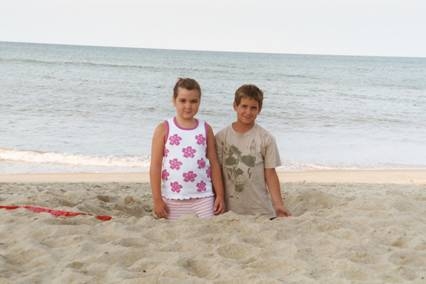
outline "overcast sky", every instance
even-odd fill
[[[426,57],[426,0],[146,0],[0,0],[0,41],[8,41],[132,47],[178,49],[265,52],[311,54],[332,54],[398,56],[417,56]]]

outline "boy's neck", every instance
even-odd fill
[[[255,124],[254,122],[251,124],[244,124],[238,121],[237,121],[233,123],[232,122],[232,127],[236,132],[241,133],[245,133],[247,132],[253,128]]]

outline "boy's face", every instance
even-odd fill
[[[242,97],[239,105],[234,104],[234,110],[236,111],[237,115],[237,121],[245,125],[250,126],[254,124],[258,114],[260,113],[259,103],[255,100],[251,98],[246,98]]]
[[[177,116],[178,116],[182,119],[191,119],[197,114],[200,104],[200,95],[198,90],[190,90],[183,88],[178,88],[177,96],[174,100],[174,105],[176,109]]]

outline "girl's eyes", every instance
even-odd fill
[[[189,101],[185,99],[184,99],[180,99],[179,102],[181,103],[185,103]],[[194,99],[195,100],[189,100],[190,103],[194,103],[192,104],[198,103],[198,100]]]

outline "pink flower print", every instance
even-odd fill
[[[205,145],[206,138],[201,134],[195,136],[197,143],[197,144],[201,145]]]
[[[182,140],[182,138],[176,134],[172,135],[170,138],[169,136],[169,141],[170,145],[179,145],[181,140]]]
[[[166,148],[165,147],[163,156],[166,157],[168,156],[169,152],[170,151]]]
[[[205,192],[206,190],[206,183],[202,181],[198,183],[197,184],[197,191],[200,192]]]
[[[162,178],[162,180],[168,180],[169,174],[167,170],[165,168],[162,172],[161,176]]]
[[[180,182],[175,181],[177,182],[171,182],[170,185],[171,187],[171,191],[178,193],[180,192],[182,187],[179,183]]]
[[[192,171],[188,171],[190,172],[183,173],[184,181],[186,182],[191,181],[189,182],[194,182],[194,181],[197,176],[197,174],[196,174]]]
[[[181,165],[182,165],[182,161],[181,163],[178,159],[175,158],[175,159],[169,161],[170,167],[172,169],[174,169],[179,170]]]
[[[206,171],[207,177],[210,178],[211,178],[211,169],[209,166]]]
[[[204,159],[200,159],[198,160],[197,161],[199,170],[200,169],[201,169],[205,168],[206,164],[206,161]]]
[[[193,158],[195,153],[196,153],[196,150],[194,149],[190,146],[183,148],[182,151],[185,158]]]

